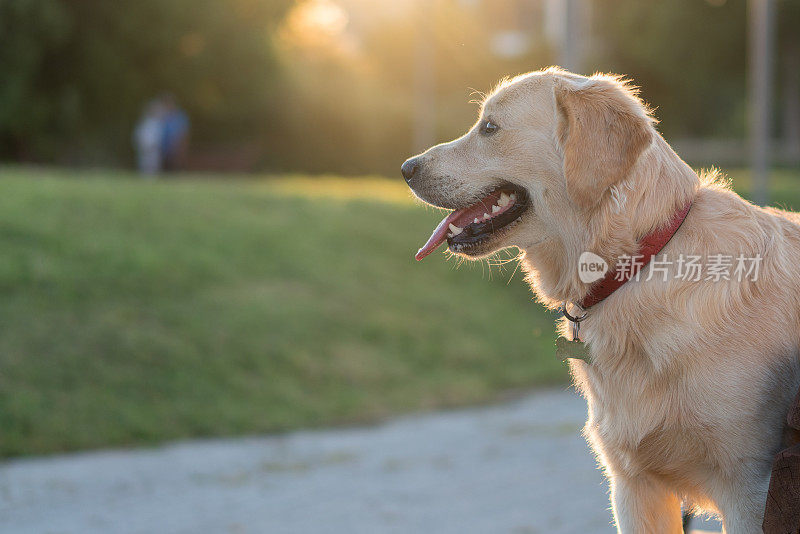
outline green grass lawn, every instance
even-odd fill
[[[554,356],[553,316],[532,301],[514,262],[490,269],[486,263],[460,265],[440,252],[417,264],[412,257],[442,215],[413,202],[401,180],[320,178],[210,180],[201,178],[147,182],[125,173],[40,170],[7,168],[0,173],[0,456],[158,442],[173,438],[280,431],[290,428],[374,420],[388,414],[485,401],[511,390],[566,381],[566,369]],[[800,208],[800,174],[784,171],[776,175],[776,198]]]

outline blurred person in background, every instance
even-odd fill
[[[161,146],[162,148],[164,106],[160,100],[153,100],[145,106],[142,116],[137,125],[134,132],[134,142],[137,153],[137,164],[140,173],[146,176],[154,176],[161,172],[162,164],[162,159]]]
[[[161,104],[163,108],[163,115],[161,119],[161,142],[160,149],[162,161],[162,166],[165,171],[173,171],[180,170],[184,165],[186,152],[188,147],[189,125],[189,119],[185,112],[179,108],[173,95],[167,93],[161,97]]]

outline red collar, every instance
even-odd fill
[[[579,304],[582,309],[586,310],[602,301],[623,285],[630,279],[635,277],[642,268],[648,265],[652,258],[663,249],[678,230],[684,221],[692,205],[690,200],[683,208],[676,212],[665,226],[657,229],[640,240],[639,245],[639,251],[635,261],[621,273],[614,269],[609,269],[603,278],[592,285],[589,292]]]

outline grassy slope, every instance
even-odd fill
[[[0,454],[10,455],[148,442],[176,437],[273,431],[294,427],[363,420],[394,412],[485,400],[505,389],[563,380],[566,373],[552,354],[552,318],[535,305],[518,274],[510,285],[495,267],[491,281],[485,266],[456,266],[438,253],[420,265],[411,257],[438,219],[437,213],[413,204],[401,183],[382,180],[210,181],[144,182],[125,175],[72,175],[51,171],[4,170],[0,172],[0,418]]]
[[[149,442],[178,437],[275,431],[294,427],[366,420],[396,412],[487,400],[506,389],[563,381],[567,372],[553,354],[553,318],[533,302],[518,273],[509,283],[513,262],[501,273],[482,264],[461,266],[437,253],[419,265],[411,257],[440,216],[413,203],[399,180],[361,179],[143,182],[129,175],[7,169],[0,172],[0,408],[0,455],[12,455]],[[789,205],[800,206],[796,174],[779,174],[776,194]]]

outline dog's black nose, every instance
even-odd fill
[[[418,172],[421,165],[419,157],[413,157],[408,159],[402,164],[401,168],[401,172],[404,177],[406,182],[409,183]]]

